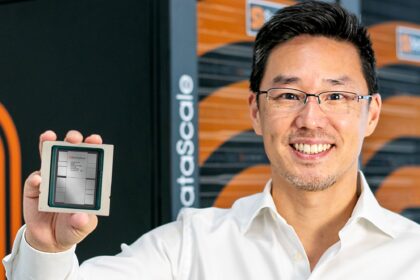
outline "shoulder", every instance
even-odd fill
[[[253,195],[238,199],[230,208],[219,208],[215,207],[201,208],[183,208],[175,221],[162,225],[145,234],[132,245],[137,246],[145,243],[160,247],[165,247],[169,244],[180,244],[185,237],[189,239],[193,237],[197,238],[210,237],[216,237],[218,233],[225,234],[229,232],[231,234],[236,234],[240,232],[243,225],[247,223],[260,204],[261,193]]]
[[[221,208],[213,207],[197,209],[198,208],[183,208],[179,214],[177,221],[182,223],[186,226],[210,228],[225,226],[231,226],[238,227],[249,219],[258,206],[262,193],[259,193],[238,199],[232,206],[231,208]]]
[[[392,228],[396,238],[398,239],[403,238],[414,238],[419,241],[419,245],[420,243],[420,225],[417,223],[405,217],[400,214],[395,213],[389,210],[384,208],[383,210],[387,217],[388,222]]]

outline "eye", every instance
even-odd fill
[[[299,96],[295,94],[291,93],[289,93],[285,92],[287,93],[282,93],[275,96],[274,95],[274,99],[279,100],[300,100]]]
[[[330,101],[339,102],[337,101],[344,102],[348,102],[354,99],[357,95],[353,93],[349,92],[346,92],[335,91],[331,92],[326,92],[321,95],[323,97],[321,97],[323,101]]]
[[[269,91],[269,98],[277,102],[286,103],[296,103],[296,101],[299,101],[304,99],[305,98],[305,94],[300,92],[296,90],[285,88],[274,88]]]
[[[347,98],[342,94],[343,93],[338,92],[332,92],[328,94],[327,93],[326,100],[342,100]]]

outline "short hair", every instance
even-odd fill
[[[278,45],[286,42],[291,39],[300,35],[324,36],[333,39],[352,43],[358,51],[364,77],[368,86],[369,94],[377,93],[378,89],[374,52],[372,48],[372,44],[366,29],[354,14],[349,13],[337,4],[313,1],[309,1],[286,7],[280,10],[261,28],[256,37],[253,54],[252,69],[250,80],[250,90],[255,93],[259,91],[261,82],[265,72],[266,63],[272,49]]]

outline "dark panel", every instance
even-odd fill
[[[386,0],[367,0],[361,1],[362,11],[362,19],[363,23],[367,25],[371,25],[387,21],[395,20],[396,21],[408,21],[414,23],[420,23],[419,10],[419,4],[418,0],[406,0],[402,1]]]
[[[411,96],[420,96],[420,67],[412,65],[390,65],[378,69],[378,73],[379,91],[383,100],[384,100],[390,97],[402,95]]]
[[[388,0],[367,0],[361,1],[362,19],[363,23],[367,25],[371,25],[381,23],[387,21],[406,21],[414,23],[420,23],[419,10],[419,4],[418,0],[406,0],[402,1]]]
[[[98,229],[77,248],[81,259],[100,254],[117,254],[121,242],[132,242],[141,234],[155,226],[157,221],[154,211],[156,197],[152,195],[155,173],[152,168],[155,164],[153,159],[159,143],[154,141],[155,117],[152,94],[152,56],[151,27],[152,17],[150,1],[127,0],[122,2],[74,0],[70,1],[18,1],[0,6],[0,100],[10,112],[17,127],[22,146],[23,178],[39,167],[39,157],[37,153],[38,135],[46,129],[54,129],[61,139],[69,128],[78,129],[86,134],[97,133],[102,135],[105,143],[115,144],[114,166],[110,217],[100,218]]]

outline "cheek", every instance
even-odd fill
[[[354,119],[344,118],[337,118],[331,121],[331,122],[338,132],[339,131],[345,131],[353,128],[354,130],[354,126],[352,126],[352,124],[354,125]]]
[[[366,128],[366,125],[362,118],[361,120],[359,115],[351,118],[338,118],[333,122],[335,128],[339,133],[340,141],[345,145],[350,149],[355,148],[359,149],[363,141],[364,137],[364,132]]]
[[[268,136],[269,135],[275,134],[275,133],[278,129],[278,128],[280,121],[277,117],[271,115],[264,112],[264,114],[262,120],[262,126],[263,134]]]
[[[288,142],[288,133],[291,123],[287,118],[273,115],[265,115],[262,124],[262,130],[264,137],[265,144],[277,145],[284,142]]]

